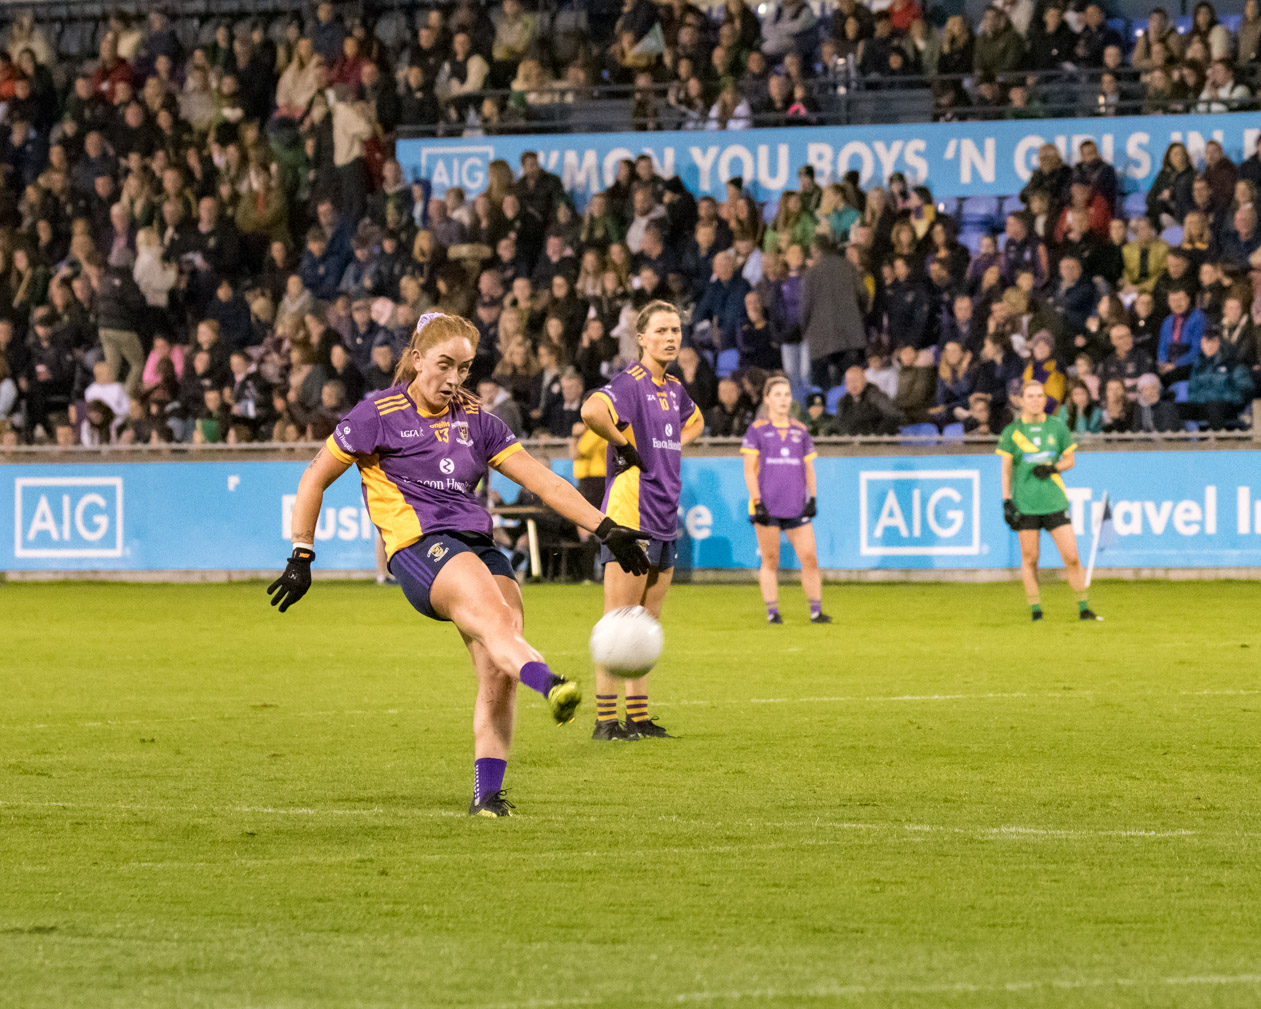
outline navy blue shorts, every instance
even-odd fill
[[[771,516],[765,520],[759,520],[751,514],[750,522],[755,525],[770,527],[777,527],[784,530],[795,529],[810,524],[811,518],[800,516],[789,518],[783,518]]]
[[[675,565],[677,553],[676,540],[651,539],[640,542],[647,556],[650,566],[661,571],[672,569]],[[607,547],[602,546],[600,550],[600,562],[605,565],[617,563],[615,557]]]
[[[430,590],[438,572],[456,555],[466,552],[475,553],[492,574],[513,578],[514,573],[510,562],[489,536],[473,533],[439,532],[423,536],[419,541],[397,551],[389,560],[389,567],[411,605],[421,614],[436,620],[447,620],[434,612],[430,602]]]

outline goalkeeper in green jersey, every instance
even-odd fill
[[[1055,544],[1064,563],[1067,580],[1077,595],[1080,620],[1100,620],[1088,605],[1084,571],[1079,559],[1076,541],[1068,512],[1069,502],[1061,474],[1074,466],[1076,445],[1072,434],[1063,422],[1045,412],[1047,397],[1043,384],[1029,380],[1022,388],[1019,417],[1003,429],[996,452],[1002,457],[1002,491],[1005,522],[1018,534],[1021,553],[1021,574],[1034,622],[1042,619],[1038,573],[1040,534],[1045,529]]]

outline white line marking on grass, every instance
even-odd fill
[[[761,830],[806,828],[823,833],[830,831],[912,834],[934,833],[985,839],[1086,839],[1090,838],[1163,839],[1198,836],[1215,837],[1256,837],[1256,833],[1235,831],[1205,832],[1187,829],[1149,830],[1130,828],[1064,828],[1011,825],[969,827],[908,823],[873,823],[815,820],[755,821],[751,820],[705,821],[685,817],[663,816],[658,821],[712,827],[745,826]],[[405,808],[385,809],[380,807],[348,808],[286,807],[239,805],[191,805],[14,801],[0,800],[0,808],[39,808],[107,812],[112,811],[168,814],[177,813],[214,815],[235,814],[312,817],[373,816],[407,818],[464,817],[460,811]],[[717,854],[732,851],[763,850],[843,843],[838,838],[804,837],[773,842],[676,848],[647,848],[640,851],[557,851],[555,857],[574,855],[605,857],[615,854],[649,856],[672,852],[703,852]],[[526,817],[535,822],[573,823],[573,816],[539,815]],[[458,856],[441,854],[427,857],[442,858]],[[533,851],[529,857],[546,857]]]
[[[1181,696],[1240,696],[1261,694],[1261,690],[1253,689],[1224,689],[1222,690],[1180,691]]]
[[[1072,692],[1051,692],[1032,694],[1025,692],[1001,692],[922,695],[868,696],[825,696],[782,698],[752,698],[748,703],[757,704],[801,703],[906,702],[929,702],[983,699],[1005,699],[1035,697],[1077,697],[1091,695],[1092,691],[1074,691]]]
[[[686,992],[673,995],[595,995],[498,1003],[486,1009],[559,1009],[563,1007],[634,1003],[669,1004],[681,1005],[718,1002],[747,1001],[751,1002],[788,999],[807,1000],[845,998],[860,999],[870,996],[908,995],[954,995],[1038,991],[1063,991],[1106,988],[1215,987],[1235,986],[1244,987],[1261,985],[1261,974],[1207,974],[1150,978],[1092,978],[1054,979],[1047,981],[1015,981],[993,984],[954,983],[887,985],[843,984],[835,983],[799,988],[767,988],[739,990]]]

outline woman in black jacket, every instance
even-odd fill
[[[1158,232],[1166,226],[1161,218],[1167,215],[1171,219],[1170,223],[1181,222],[1191,204],[1191,188],[1195,172],[1184,144],[1176,142],[1169,145],[1162,161],[1162,165],[1147,196],[1147,215]]]

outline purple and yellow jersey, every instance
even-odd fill
[[[612,378],[608,384],[593,394],[605,400],[617,425],[638,452],[646,467],[644,473],[635,468],[617,475],[616,454],[611,444],[607,452],[607,471],[603,510],[617,523],[647,533],[655,539],[674,540],[677,536],[677,515],[681,490],[681,437],[685,425],[700,421],[700,412],[677,379],[669,375],[659,384],[644,365],[634,363]]]
[[[771,516],[778,518],[796,518],[801,515],[808,496],[805,462],[815,459],[817,454],[807,428],[798,421],[790,419],[787,424],[780,426],[761,418],[748,427],[740,452],[759,456],[758,484],[762,502]],[[750,500],[750,515],[754,503]]]
[[[461,388],[443,413],[434,416],[420,410],[401,384],[382,391],[359,403],[338,423],[325,446],[338,461],[359,466],[366,509],[383,537],[388,557],[430,533],[445,531],[491,533],[491,517],[475,490],[490,466],[495,466],[523,448],[502,420],[481,410],[477,397]]]

